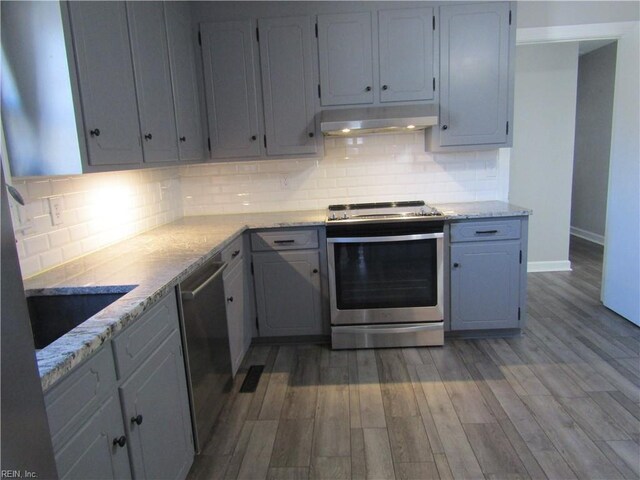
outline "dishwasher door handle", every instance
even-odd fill
[[[223,263],[215,272],[199,285],[194,289],[190,291],[182,291],[181,296],[182,300],[192,300],[196,298],[200,292],[204,289],[212,282],[218,277],[220,276],[227,266],[227,263]]]

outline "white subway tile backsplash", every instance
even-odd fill
[[[23,179],[13,179],[14,186],[23,194],[27,203],[24,213],[30,218],[30,228],[23,233],[16,231],[20,261],[23,277],[28,277],[133,235],[182,217],[182,198],[180,172],[177,167],[158,169],[85,175],[65,177],[43,177]],[[62,225],[52,226],[47,198],[54,195],[61,195],[63,199]],[[205,183],[210,183],[207,177]]]
[[[180,172],[185,215],[213,214],[222,210],[226,213],[323,208],[330,203],[364,201],[404,200],[420,198],[431,203],[475,200],[480,191],[483,199],[500,199],[497,151],[467,152],[447,154],[433,154],[424,152],[424,133],[416,132],[408,134],[387,135],[347,138],[325,138],[325,156],[318,160],[299,159],[232,163],[221,165],[202,165],[195,167],[181,167]],[[209,185],[220,185],[220,193],[204,185],[208,181]]]
[[[49,233],[49,242],[52,247],[60,247],[65,245],[69,243],[71,239],[69,229],[61,229]]]
[[[23,241],[24,246],[27,257],[36,255],[44,252],[49,249],[49,243],[47,235],[34,235],[36,236],[25,237]]]
[[[433,203],[503,199],[508,188],[508,163],[499,159],[498,150],[444,154],[424,153],[424,133],[416,132],[406,134],[324,139],[324,157],[317,159],[288,159],[215,163],[156,169],[62,177],[14,179],[14,184],[28,202],[21,215],[31,220],[31,229],[16,233],[23,276],[29,276],[133,235],[174,220],[182,216],[315,209],[322,209],[332,203],[421,199]],[[63,224],[55,227],[51,225],[47,196],[63,195]]]

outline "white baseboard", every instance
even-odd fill
[[[586,240],[600,245],[604,245],[604,240],[605,240],[604,236],[586,230],[571,226],[570,229],[570,234]]]
[[[527,267],[527,273],[543,272],[566,271],[571,271],[571,262],[567,260],[568,261],[550,261],[528,262]]]

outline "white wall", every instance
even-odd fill
[[[569,241],[571,192],[574,140],[578,55],[578,43],[526,45],[516,47],[516,60],[514,114],[514,139],[510,167],[509,201],[532,209],[534,215],[530,218],[529,233],[529,270],[566,270],[571,267],[568,259]]]
[[[609,190],[605,236],[606,236],[603,276],[602,301],[605,305],[640,326],[640,96],[639,92],[640,78],[640,54],[639,41],[640,31],[637,25],[618,40],[617,63],[613,112],[610,163]]]
[[[636,0],[624,1],[565,1],[554,0],[550,1],[518,1],[517,28],[523,28],[557,26],[633,21],[638,21],[640,17],[640,5]]]
[[[579,56],[578,73],[577,98],[571,214],[571,232],[588,239],[603,244],[605,225],[612,125],[612,116],[616,59],[616,42]]]

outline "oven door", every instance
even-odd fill
[[[361,237],[327,238],[329,271],[331,318],[332,325],[389,324],[394,323],[433,322],[443,320],[443,232],[417,234]]]

